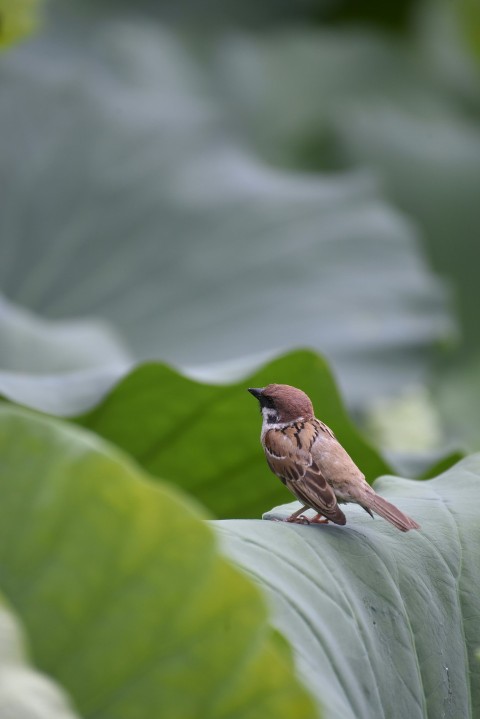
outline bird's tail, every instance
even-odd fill
[[[369,506],[372,510],[392,524],[402,532],[406,532],[412,529],[420,529],[420,525],[402,512],[395,506],[379,495],[375,495]]]

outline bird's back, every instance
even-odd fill
[[[326,425],[319,422],[328,431],[319,431],[310,449],[313,458],[325,478],[334,490],[337,497],[340,501],[349,501],[354,497],[358,502],[358,493],[368,492],[369,486],[366,482],[365,476],[360,470],[346,451]]]

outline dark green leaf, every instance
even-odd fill
[[[215,386],[195,382],[160,364],[145,365],[134,371],[114,388],[95,410],[79,419],[80,423],[126,450],[152,474],[169,479],[194,495],[219,517],[258,517],[272,504],[287,500],[289,494],[279,480],[269,472],[259,441],[261,422],[257,402],[246,391],[249,386],[264,386],[270,382],[285,383],[300,387],[309,394],[319,417],[332,427],[338,437],[370,480],[390,470],[387,463],[360,435],[347,415],[326,362],[312,352],[295,352],[273,361],[246,379],[227,386]]]

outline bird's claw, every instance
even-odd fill
[[[310,524],[310,520],[304,515],[299,515],[301,516],[293,516],[286,519],[285,521],[292,523],[296,523],[309,525]]]
[[[281,521],[291,523],[295,523],[304,525],[317,524],[326,524],[330,521],[327,518],[320,514],[317,514],[314,518],[310,519],[304,514],[299,515],[295,513],[288,518],[284,519],[271,518],[271,521]]]

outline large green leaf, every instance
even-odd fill
[[[381,107],[439,109],[438,93],[426,69],[410,51],[410,45],[388,36],[359,28],[339,29],[294,29],[262,35],[236,34],[219,40],[211,58],[211,72],[246,133],[261,153],[280,165],[318,169],[324,167],[339,169],[337,129],[341,120],[347,121],[350,108],[366,107],[372,110]]]
[[[150,719],[157,716],[182,719],[190,717],[315,717],[312,701],[293,677],[291,660],[278,640],[268,628],[266,610],[257,588],[218,553],[212,530],[203,522],[200,510],[179,493],[160,485],[154,487],[127,457],[80,429],[3,405],[0,411],[0,587],[22,620],[36,666],[66,688],[85,719]]]
[[[367,175],[346,173],[334,175],[294,173],[272,168],[260,161],[241,143],[223,102],[206,90],[209,78],[191,56],[186,44],[156,24],[102,22],[82,24],[81,18],[71,14],[63,24],[4,58],[0,71],[2,85],[0,182],[5,189],[0,224],[2,240],[0,287],[9,300],[51,320],[93,316],[108,320],[125,340],[136,360],[158,358],[183,367],[250,357],[260,362],[275,353],[303,345],[321,350],[334,364],[349,403],[366,403],[372,394],[389,394],[421,374],[433,343],[445,335],[445,310],[440,289],[418,255],[413,227],[389,209]],[[56,386],[57,404],[70,394],[71,377],[67,373]],[[46,409],[30,384],[21,401],[31,392],[33,406]],[[52,364],[56,373],[56,356],[52,348]],[[12,381],[8,392],[16,396]]]
[[[294,353],[273,361],[242,381],[224,386],[216,386],[195,382],[160,364],[144,365],[133,372],[115,387],[96,409],[79,419],[80,423],[128,451],[152,474],[172,480],[194,495],[219,517],[259,517],[267,507],[286,500],[289,494],[282,484],[269,472],[259,441],[261,421],[257,405],[245,388],[276,382],[302,387],[311,397],[319,416],[332,427],[341,441],[371,481],[381,474],[391,471],[386,462],[359,434],[347,416],[326,361],[313,353],[304,351]]]
[[[106,323],[98,321],[79,321],[59,322],[42,320],[31,313],[15,306],[0,296],[0,367],[5,374],[36,375],[43,377],[47,374],[64,373],[71,371],[91,370],[96,367],[119,366],[124,371],[130,359],[120,340]]]
[[[79,716],[73,712],[65,695],[51,680],[32,669],[26,661],[24,647],[24,639],[19,623],[10,611],[1,603],[0,608],[0,716],[4,719],[75,719]]]
[[[114,383],[128,371],[133,363],[121,340],[109,324],[100,320],[51,321],[43,319],[13,304],[0,295],[0,394],[19,403],[51,414],[64,415],[79,413],[96,404]]]
[[[346,507],[347,527],[290,525],[285,523],[224,521],[215,523],[225,550],[267,591],[275,616],[275,624],[294,645],[301,674],[314,694],[322,698],[328,719],[439,719],[475,719],[480,713],[480,664],[475,656],[480,643],[480,525],[477,518],[480,499],[480,454],[464,460],[437,479],[421,482],[389,478],[379,480],[374,487],[421,523],[421,530],[402,534],[382,519],[373,520],[359,507]],[[276,509],[268,516],[285,517],[298,503]]]
[[[388,187],[390,195],[401,207],[418,220],[423,228],[427,248],[437,269],[452,279],[465,336],[471,346],[480,347],[480,337],[476,308],[478,299],[476,269],[480,258],[476,233],[480,222],[480,208],[476,189],[480,184],[480,132],[477,122],[472,122],[455,114],[422,116],[418,114],[385,107],[368,108],[364,106],[351,109],[342,121],[341,137],[345,155],[354,162],[375,167]]]
[[[416,30],[405,40],[359,29],[279,32],[263,37],[238,36],[220,44],[212,63],[236,114],[259,149],[277,162],[299,167],[366,168],[375,172],[389,199],[415,220],[435,270],[452,280],[466,338],[478,348],[480,341],[477,317],[476,268],[480,259],[477,238],[480,215],[477,189],[480,183],[480,73],[460,40],[453,3],[439,1],[428,3]]]

